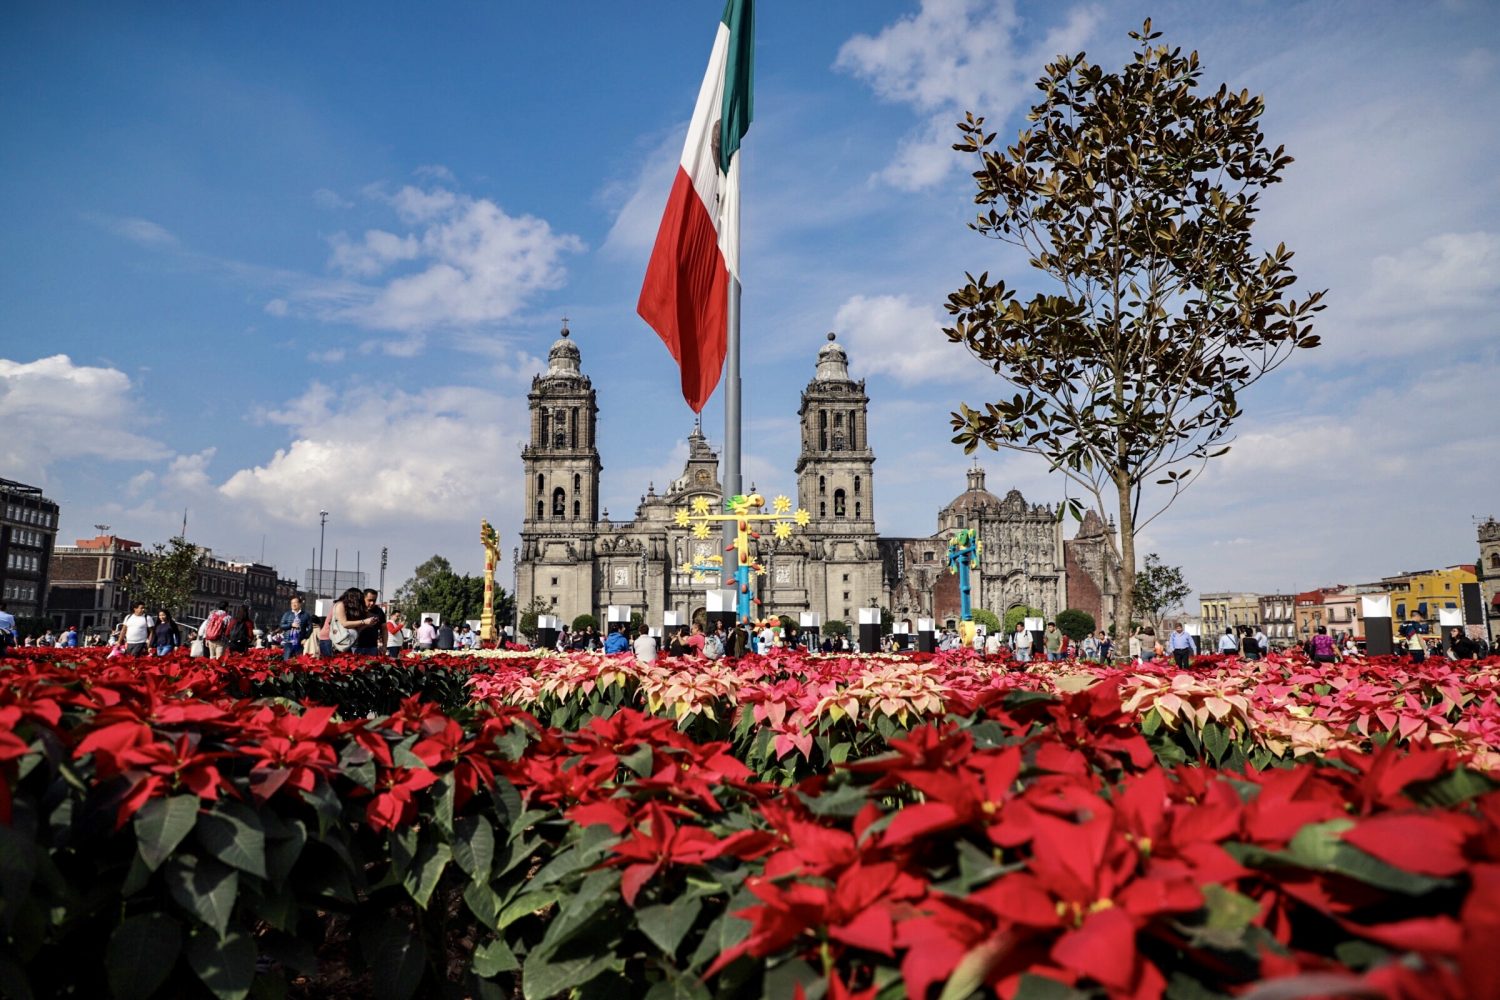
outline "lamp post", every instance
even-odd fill
[[[379,593],[383,599],[388,600],[385,593],[384,582],[388,559],[388,547],[383,546],[381,552],[379,582]]]
[[[323,597],[324,579],[323,571],[324,561],[324,545],[326,534],[326,522],[330,512],[325,509],[320,509],[320,540],[318,554],[318,568],[317,597]]]

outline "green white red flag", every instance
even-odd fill
[[[637,307],[639,315],[656,331],[680,366],[683,396],[694,411],[700,413],[721,378],[726,350],[726,325],[730,282],[738,279],[740,172],[738,151],[753,115],[753,0],[727,0],[716,35],[709,64],[700,90],[679,165],[651,255]]]

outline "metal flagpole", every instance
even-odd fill
[[[725,476],[723,484],[726,499],[743,493],[741,462],[741,380],[740,357],[740,318],[741,288],[737,278],[731,278],[728,291],[726,363],[724,400],[725,406]],[[736,523],[728,520],[724,525],[723,541],[726,548],[736,540]],[[729,567],[729,560],[725,558],[725,568]]]

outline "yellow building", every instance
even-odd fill
[[[1478,582],[1473,564],[1462,564],[1444,568],[1384,578],[1382,583],[1388,587],[1391,595],[1393,619],[1397,626],[1404,622],[1424,622],[1434,625],[1438,624],[1439,612],[1443,608],[1453,609],[1462,608],[1462,584]]]

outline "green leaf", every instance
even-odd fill
[[[545,935],[535,952],[549,953],[554,952],[573,939],[618,896],[620,873],[617,869],[591,871],[572,893],[561,899],[558,913],[549,924]]]
[[[868,792],[862,787],[846,782],[831,791],[813,796],[807,795],[799,791],[798,795],[814,815],[825,817],[838,817],[849,818],[857,815],[869,800]]]
[[[489,878],[494,860],[496,843],[493,827],[485,817],[476,815],[461,818],[455,822],[452,849],[452,857],[459,867],[476,881],[485,881]]]
[[[522,970],[522,989],[525,1000],[547,1000],[583,986],[596,977],[616,966],[623,967],[623,961],[607,949],[588,949],[578,954],[558,959],[547,953],[534,952],[528,956]]]
[[[1090,995],[1050,978],[1030,973],[1023,973],[1013,1000],[1084,1000]]]
[[[501,899],[486,882],[474,881],[465,889],[463,897],[466,904],[475,917],[492,930],[498,930],[500,926],[499,921],[501,910]]]
[[[520,969],[520,964],[503,938],[497,938],[475,951],[472,967],[476,975],[487,979],[504,972]]]
[[[1222,761],[1230,746],[1230,740],[1224,728],[1215,721],[1211,720],[1205,723],[1203,731],[1203,742],[1215,764]]]
[[[1342,833],[1355,826],[1355,822],[1347,817],[1304,826],[1291,838],[1285,855],[1303,867],[1325,870],[1333,865],[1341,839]]]
[[[307,828],[301,820],[293,820],[284,824],[278,835],[268,842],[266,850],[266,865],[269,879],[273,884],[280,885],[288,878],[308,840]]]
[[[568,889],[556,886],[537,891],[524,893],[505,905],[498,916],[496,929],[501,930],[517,920],[553,904],[570,894]]]
[[[696,975],[689,973],[680,974],[669,969],[667,978],[654,985],[645,995],[644,1000],[711,1000],[712,994]]]
[[[682,941],[693,925],[702,909],[701,898],[686,902],[678,900],[672,903],[645,907],[636,911],[637,923],[642,932],[666,954],[674,957]]]
[[[226,931],[238,892],[238,873],[228,866],[213,860],[189,856],[175,858],[164,868],[164,880],[171,896],[182,908],[213,929],[222,937]]]
[[[190,936],[186,955],[189,965],[202,981],[219,1000],[243,1000],[248,994],[254,979],[257,953],[254,942],[247,934],[239,932],[230,933],[221,940],[217,937],[199,929]]]
[[[360,935],[360,945],[365,961],[371,972],[375,996],[381,1000],[406,1000],[415,994],[422,980],[426,961],[425,947],[419,934],[406,922],[395,917],[387,916],[366,928]]]
[[[427,841],[422,846],[403,877],[402,884],[415,902],[425,909],[452,855],[452,851],[448,844],[436,841]]]
[[[157,870],[167,859],[198,822],[199,799],[194,795],[179,795],[149,801],[136,812],[133,821],[139,855],[151,871]]]
[[[654,755],[652,745],[644,744],[630,753],[620,757],[620,763],[640,777],[650,777]]]
[[[260,816],[241,803],[227,802],[214,811],[206,813],[199,818],[196,829],[197,839],[210,854],[229,865],[262,878],[267,877],[265,832]]]
[[[1461,766],[1441,779],[1410,786],[1406,792],[1412,799],[1422,805],[1451,809],[1471,799],[1500,788],[1500,784],[1482,773]]]
[[[112,995],[119,1000],[146,1000],[167,980],[172,971],[181,948],[181,928],[177,921],[163,913],[147,913],[127,918],[117,927],[111,936],[105,952],[106,972]]]

